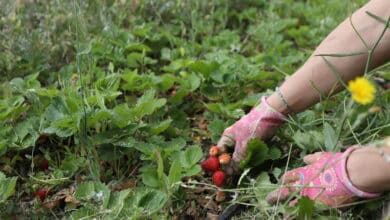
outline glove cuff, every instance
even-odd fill
[[[359,148],[358,146],[351,146],[343,153],[341,163],[341,178],[346,188],[358,197],[365,198],[372,198],[377,197],[381,195],[381,193],[371,193],[363,191],[354,186],[351,181],[348,174],[347,169],[347,164],[348,158],[353,151]]]
[[[267,112],[270,113],[274,114],[275,117],[280,119],[284,121],[283,122],[287,120],[287,116],[281,113],[272,107],[268,104],[267,99],[269,97],[263,96],[261,99],[261,104],[259,105],[264,105],[266,109]]]

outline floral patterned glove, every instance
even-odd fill
[[[358,197],[363,198],[371,198],[379,196],[381,194],[364,192],[353,186],[348,176],[346,166],[348,155],[358,147],[351,147],[343,153],[319,152],[306,156],[304,159],[308,166],[298,168],[285,173],[282,178],[283,187],[272,192],[267,197],[267,201],[270,203],[274,203],[278,200],[286,200],[294,193],[304,196],[307,196],[311,199],[334,207],[355,201]],[[294,205],[297,200],[295,199],[289,205]]]
[[[283,124],[287,117],[278,112],[268,105],[266,101],[266,97],[262,97],[261,102],[258,106],[254,107],[250,112],[224,131],[222,136],[217,145],[221,148],[226,146],[230,146],[235,145],[233,156],[233,161],[238,162],[244,159],[246,155],[246,146],[249,140],[253,138],[265,139],[271,137],[275,132],[276,128]]]

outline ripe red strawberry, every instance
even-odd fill
[[[220,164],[225,164],[223,165],[228,164],[229,164],[231,160],[231,158],[229,154],[225,153],[219,156],[219,160]]]
[[[219,147],[217,146],[212,146],[209,151],[209,155],[212,157],[217,157],[219,153]]]
[[[211,171],[213,172],[218,170],[220,166],[218,158],[214,157],[209,157],[209,158],[202,162],[201,166],[203,167],[201,168],[207,171]]]
[[[212,177],[213,181],[214,184],[219,187],[223,186],[225,179],[226,176],[224,172],[219,170],[215,172]]]
[[[35,192],[34,191],[34,196],[37,197],[39,197],[42,203],[44,201],[49,192],[45,189],[41,189],[39,190]]]
[[[49,167],[49,161],[45,159],[43,159],[40,165],[41,169],[43,170],[47,170]]]

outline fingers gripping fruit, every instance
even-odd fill
[[[234,145],[235,147],[233,155],[233,161],[239,162],[245,158],[246,154],[246,149],[248,141],[253,138],[266,139],[273,135],[277,127],[278,127],[284,123],[287,117],[278,112],[268,105],[266,101],[266,97],[262,97],[260,105],[253,108],[250,113],[244,116],[238,121],[224,131],[222,136],[217,145],[221,148]]]

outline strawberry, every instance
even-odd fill
[[[201,130],[207,130],[207,123],[203,123],[199,126]]]
[[[216,194],[215,200],[218,202],[221,202],[225,200],[226,198],[225,192],[221,191],[218,191]]]
[[[209,153],[210,157],[214,157],[218,156],[219,152],[219,147],[217,146],[212,146],[209,151]]]
[[[213,181],[214,184],[219,187],[223,186],[225,179],[226,176],[224,172],[219,170],[215,172],[212,177]]]
[[[220,164],[226,165],[224,164],[229,164],[231,159],[230,155],[226,153],[223,154],[219,156],[219,160]]]
[[[42,202],[43,202],[48,194],[48,191],[45,189],[41,189],[37,191],[35,193],[34,191],[34,196],[37,197],[39,197],[41,201]]]
[[[214,157],[209,157],[209,158],[204,161],[203,161],[201,165],[203,169],[207,171],[211,171],[213,172],[218,170],[220,166],[218,158]]]
[[[47,170],[49,167],[49,161],[45,159],[44,158],[41,162],[40,166],[42,170]]]

